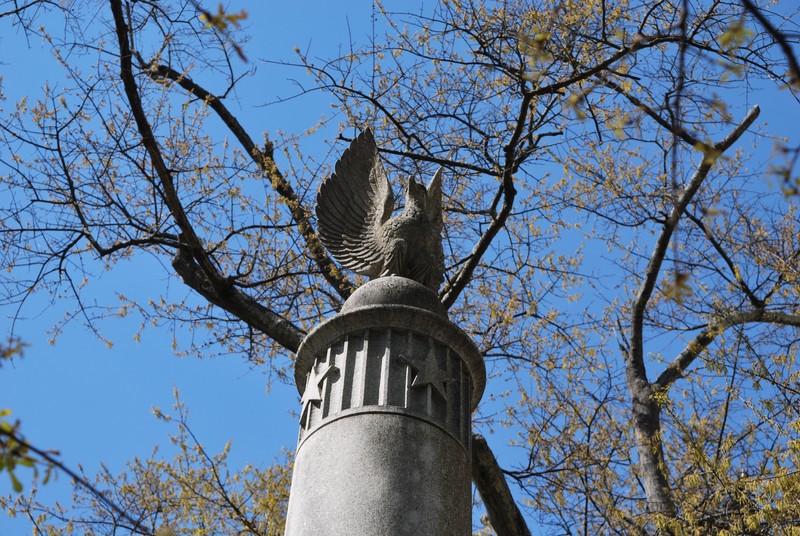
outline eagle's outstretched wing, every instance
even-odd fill
[[[322,183],[318,192],[316,212],[319,224],[320,239],[332,256],[344,266],[362,275],[377,277],[380,273],[384,260],[384,246],[381,234],[381,228],[384,222],[389,219],[394,208],[394,199],[388,179],[381,163],[376,144],[370,129],[366,129],[354,139],[335,165],[335,172]]]
[[[443,229],[442,200],[443,196],[442,191],[442,178],[443,168],[440,167],[435,173],[427,186],[425,212],[426,217],[428,221],[432,226],[437,235],[440,236]]]

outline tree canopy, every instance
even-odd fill
[[[0,3],[0,22],[46,40],[67,80],[21,102],[4,102],[0,117],[0,182],[5,200],[0,208],[0,254],[3,260],[2,300],[16,312],[33,292],[73,306],[72,320],[93,326],[124,308],[157,327],[171,322],[192,330],[191,355],[230,354],[285,375],[305,331],[335,312],[362,280],[334,263],[321,244],[313,211],[316,188],[350,139],[370,126],[393,181],[427,176],[444,167],[445,281],[438,293],[453,320],[475,339],[488,365],[490,394],[475,415],[474,481],[487,513],[482,531],[525,535],[534,527],[554,534],[793,534],[800,529],[800,368],[798,362],[800,315],[800,180],[796,168],[800,138],[780,139],[758,116],[779,91],[788,117],[797,114],[799,9],[790,2],[741,0],[571,0],[443,1],[429,7],[375,3],[373,35],[367,41],[347,38],[340,51],[296,50],[296,57],[255,60],[247,47],[246,13],[191,0]],[[192,534],[200,525],[210,533],[273,534],[278,528],[252,522],[264,507],[278,517],[287,477],[286,461],[227,480],[217,476],[224,459],[205,455],[179,416],[181,456],[173,462],[134,461],[124,477],[101,476],[100,484],[128,518],[88,494],[82,504],[94,505],[86,525],[95,533]],[[259,75],[259,68],[296,68],[297,100],[322,92],[334,103],[336,114],[310,129],[295,132],[253,131],[233,107],[238,86]],[[87,266],[100,262],[106,269],[146,254],[161,259],[167,275],[194,291],[186,300],[85,302]],[[36,22],[47,12],[62,19],[65,31],[51,34]],[[492,452],[492,430],[505,427],[513,446]],[[40,526],[65,524],[71,513],[51,509]],[[305,148],[324,138],[327,149],[317,154]]]

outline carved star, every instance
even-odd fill
[[[320,390],[320,385],[329,374],[339,371],[337,366],[329,365],[323,372],[318,374],[315,366],[312,366],[301,401],[302,405],[301,420],[302,425],[307,427],[308,409],[311,402],[321,402],[322,398],[322,394]]]
[[[430,355],[425,359],[422,359],[420,363],[411,360],[404,356],[398,356],[405,361],[416,373],[411,385],[413,387],[424,387],[429,385],[434,389],[439,392],[442,398],[446,398],[446,392],[445,383],[452,381],[452,378],[448,377],[445,372],[439,366],[434,356]]]

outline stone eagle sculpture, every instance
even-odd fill
[[[367,128],[352,141],[335,165],[334,173],[322,183],[318,191],[316,211],[321,241],[335,259],[348,269],[371,278],[393,275],[409,278],[435,290],[443,283],[444,259],[441,236],[443,224],[442,211],[441,167],[434,175],[427,188],[413,178],[408,179],[405,206],[394,217],[394,195],[380,159],[372,132]]]

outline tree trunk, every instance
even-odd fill
[[[530,536],[530,531],[511,493],[502,471],[486,441],[480,434],[472,434],[472,463],[473,479],[484,503],[492,526],[498,536]]]
[[[658,513],[670,516],[674,514],[675,508],[671,493],[663,451],[660,429],[660,407],[651,384],[642,378],[637,378],[631,373],[629,366],[628,385],[632,400],[633,422],[639,460],[640,476],[645,492],[647,500],[647,510],[651,513]]]

